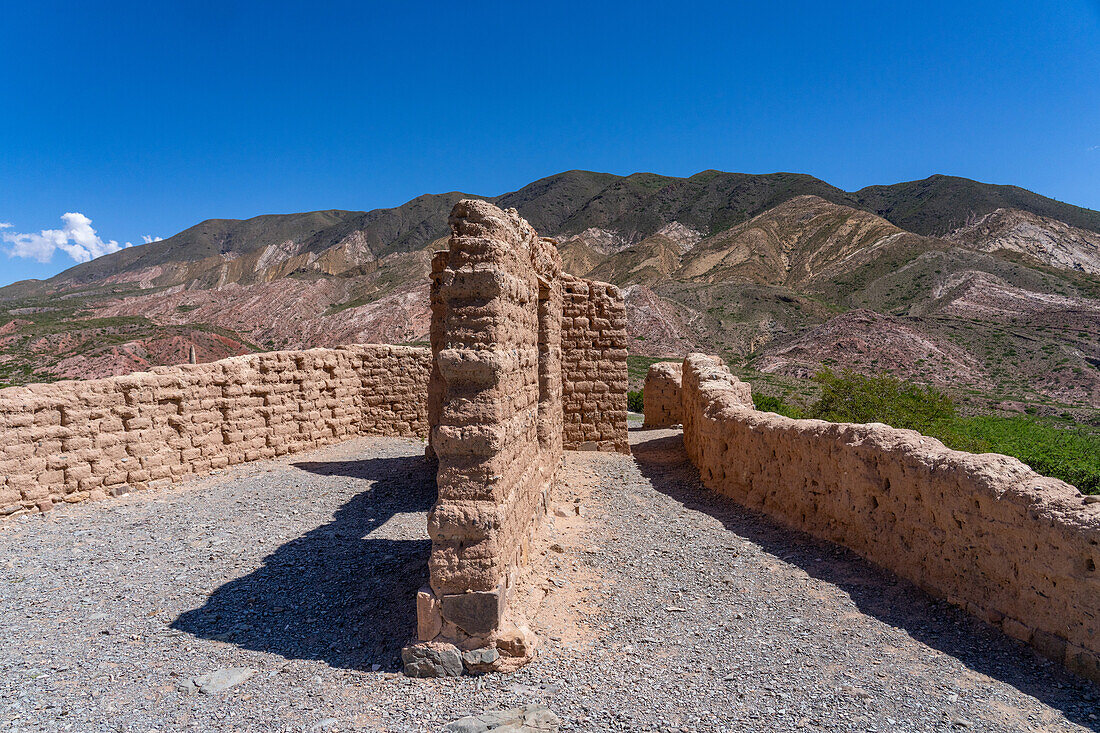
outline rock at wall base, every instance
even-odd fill
[[[472,674],[483,674],[497,670],[500,657],[498,650],[494,647],[484,647],[466,651],[462,653],[462,659],[466,671]]]
[[[458,648],[451,644],[433,642],[412,644],[402,649],[403,672],[406,676],[420,678],[443,677],[457,677],[463,674],[463,663],[462,656]]]
[[[446,620],[455,624],[470,636],[486,636],[498,628],[503,614],[504,594],[499,588],[491,591],[471,591],[464,593],[442,596],[442,615]]]
[[[425,642],[433,640],[440,633],[442,625],[441,603],[429,586],[424,586],[418,591],[416,603],[417,619],[417,631],[418,639]]]
[[[500,655],[495,665],[495,671],[507,673],[514,672],[532,660],[537,653],[538,637],[530,628],[525,625],[508,624],[494,635],[495,646]]]

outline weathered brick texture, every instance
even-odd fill
[[[553,244],[538,238],[531,226],[512,210],[506,212],[482,201],[461,201],[451,215],[452,235],[447,252],[437,254],[434,261],[432,346],[439,374],[431,383],[432,447],[438,460],[438,499],[428,518],[433,545],[430,560],[430,588],[422,591],[418,603],[420,634],[425,642],[437,637],[468,646],[489,643],[501,627],[516,568],[524,562],[530,536],[546,513],[550,483],[562,460],[561,420],[561,311],[560,258]]]
[[[277,352],[237,357],[209,363],[157,368],[150,372],[86,381],[70,381],[0,389],[0,516],[24,509],[38,511],[58,502],[76,502],[168,482],[178,477],[325,445],[365,434],[426,437],[428,429],[426,394],[431,362],[430,349],[382,345],[360,345],[335,349]]]
[[[627,342],[625,302],[621,291],[612,285],[563,274],[562,363],[564,428],[564,444],[567,449],[586,449],[629,453],[626,395],[627,385]]]
[[[681,394],[682,364],[678,362],[661,362],[649,365],[643,388],[643,402],[644,420],[643,427],[667,427],[682,423],[681,410]]]
[[[1016,459],[996,454],[973,454],[950,450],[932,438],[880,424],[843,424],[793,419],[753,410],[749,390],[714,357],[693,354],[684,361],[682,399],[685,448],[707,486],[814,535],[847,546],[863,556],[1002,629],[1087,677],[1100,681],[1100,503],[1088,504],[1074,486],[1037,474]]]

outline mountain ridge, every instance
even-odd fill
[[[705,349],[768,376],[802,378],[820,368],[886,369],[920,381],[1028,400],[1100,405],[1100,214],[1019,189],[944,176],[847,192],[805,173],[741,174],[709,170],[684,178],[639,172],[628,176],[577,170],[556,174],[487,200],[517,210],[544,235],[557,237],[566,271],[611,282],[626,289],[632,355],[658,357]],[[431,250],[446,246],[447,218],[455,201],[471,195],[455,191],[419,196],[397,207],[362,212],[335,210],[205,221],[163,241],[131,248],[72,268],[46,281],[25,281],[0,289],[0,380],[12,383],[108,374],[186,359],[185,343],[197,343],[200,360],[261,349],[331,346],[354,341],[423,342],[428,329],[427,282]]]
[[[366,245],[373,258],[419,249],[447,234],[446,219],[453,204],[462,197],[481,198],[505,207],[514,207],[546,236],[577,235],[589,228],[614,229],[630,243],[641,241],[672,220],[712,236],[797,196],[815,194],[828,201],[873,213],[916,234],[933,235],[946,222],[961,228],[970,220],[1007,207],[1053,218],[1080,229],[1100,233],[1100,212],[1065,204],[1018,187],[985,183],[937,174],[921,180],[865,187],[854,192],[844,191],[810,175],[793,173],[748,174],[706,170],[685,178],[638,172],[627,176],[574,169],[539,179],[513,192],[487,197],[452,191],[418,196],[398,206],[367,211],[327,210],[287,214],[266,214],[246,219],[209,219],[159,242],[138,245],[77,265],[42,282],[46,288],[66,283],[82,284],[137,269],[155,267],[170,262],[196,262],[209,257],[246,254],[258,248],[294,240],[301,253],[321,253],[355,231],[363,232]],[[0,299],[16,284],[25,292],[28,280],[0,288]]]

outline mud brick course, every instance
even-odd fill
[[[666,427],[681,424],[681,394],[682,364],[678,362],[660,362],[651,365],[648,369],[643,388],[644,428]]]
[[[749,387],[735,378],[717,358],[694,354],[684,360],[682,394],[684,443],[706,486],[811,534],[842,545],[996,626],[1081,675],[1100,680],[1100,503],[1090,503],[1071,485],[1036,473],[1016,459],[996,454],[972,454],[948,449],[935,439],[880,424],[844,424],[792,419],[752,409]]]
[[[165,484],[179,477],[326,445],[361,435],[426,436],[428,431],[426,396],[431,363],[430,349],[383,345],[363,345],[332,349],[276,352],[236,357],[209,363],[157,368],[150,372],[86,381],[70,381],[0,389],[0,517],[23,511],[45,511],[60,501],[73,503]]]
[[[629,453],[626,395],[627,385],[627,342],[625,302],[621,291],[613,285],[563,275],[562,366],[564,426],[564,440],[566,449],[611,451]]]

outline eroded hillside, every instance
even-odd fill
[[[707,171],[685,179],[642,173],[626,177],[572,170],[487,200],[518,209],[539,231],[558,238],[565,270],[625,287],[633,354],[657,357],[703,348],[762,372],[802,378],[824,368],[882,371],[1007,399],[1100,407],[1100,214],[1018,189],[945,176],[847,193],[811,176],[783,173],[758,176]],[[200,362],[248,351],[376,341],[403,343],[426,341],[428,328],[427,278],[431,251],[439,248],[451,207],[464,193],[424,195],[399,207],[364,212],[330,211],[204,222],[169,239],[104,256],[43,282],[28,281],[0,289],[0,380],[10,383],[108,375],[184,361],[193,344]]]

